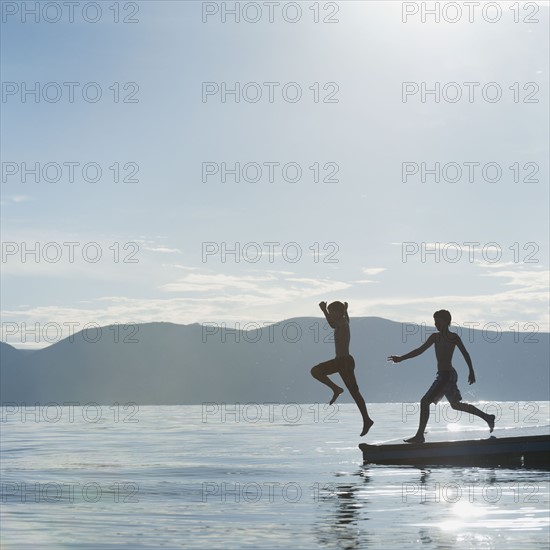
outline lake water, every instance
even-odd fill
[[[547,549],[549,539],[549,472],[525,469],[363,466],[358,435],[361,429],[360,415],[353,404],[340,404],[338,408],[321,405],[232,405],[210,404],[201,406],[109,406],[21,408],[13,405],[1,409],[1,464],[2,473],[1,550],[15,549],[200,548],[240,548],[457,549]],[[369,404],[375,424],[364,441],[372,443],[414,435],[418,420],[417,404]],[[497,427],[548,425],[549,409],[547,402],[494,403],[490,412],[497,412]],[[444,403],[430,419],[428,432],[451,432],[484,427],[483,421],[456,414]]]

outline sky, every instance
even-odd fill
[[[2,339],[18,347],[43,347],[87,326],[150,322],[247,324],[321,315],[319,301],[348,301],[350,316],[378,316],[396,321],[431,325],[434,310],[450,309],[454,325],[517,331],[549,331],[548,41],[548,2],[492,2],[492,9],[458,3],[433,2],[246,2],[159,1],[78,3],[71,14],[63,2],[2,2],[1,45],[1,127]],[[231,11],[238,4],[239,22]]]

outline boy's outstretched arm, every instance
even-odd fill
[[[435,341],[435,334],[431,334],[424,344],[408,353],[402,356],[389,356],[388,359],[396,363],[415,357],[421,354],[429,348]]]
[[[462,341],[458,336],[457,346],[460,350],[468,366],[469,370],[468,382],[470,385],[476,382],[472,363],[471,358]]]
[[[335,328],[335,325],[327,309],[327,305],[326,301],[323,301],[319,303],[320,310],[321,309],[322,310],[328,323],[331,328]]]

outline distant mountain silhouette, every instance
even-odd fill
[[[115,332],[107,327],[103,327],[102,336],[96,343],[86,341],[82,332],[43,349],[30,352],[0,342],[0,399],[2,403],[62,403],[67,402],[108,404],[134,402],[140,405],[163,404],[199,404],[204,402],[247,403],[328,402],[331,393],[310,376],[311,367],[334,356],[334,344],[322,340],[332,337],[322,318],[293,318],[259,331],[225,332],[225,343],[220,330],[215,334],[206,333],[208,329],[199,324],[181,325],[166,323],[143,323],[133,337],[138,343],[123,343],[122,339],[130,333],[120,331],[120,342],[115,342]],[[453,363],[459,374],[459,385],[465,400],[549,400],[549,333],[532,334],[538,342],[525,342],[529,334],[503,332],[498,342],[490,343],[480,331],[472,331],[461,336],[472,357],[478,382],[472,386],[467,385],[467,367],[459,351],[455,351]],[[417,402],[433,380],[436,368],[433,348],[418,357],[396,366],[385,362],[389,354],[402,354],[418,346],[428,336],[419,332],[403,341],[402,324],[375,317],[351,319],[351,353],[355,357],[357,378],[366,402]],[[351,398],[346,391],[339,400],[348,403]]]

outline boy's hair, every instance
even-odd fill
[[[347,313],[347,309],[346,305],[339,301],[334,301],[328,305],[328,309],[335,313],[336,314],[342,314],[349,322],[349,317]]]
[[[449,311],[445,310],[438,310],[433,314],[433,318],[436,319],[436,318],[440,319],[445,322],[449,325],[451,324],[451,315]]]

